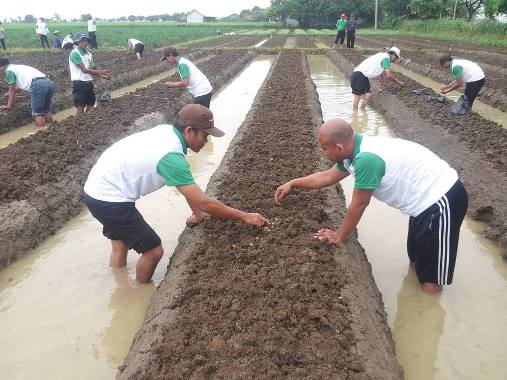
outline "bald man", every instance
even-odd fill
[[[323,124],[319,132],[319,144],[325,156],[336,164],[329,170],[294,179],[277,188],[274,201],[278,204],[295,188],[318,189],[334,185],[351,174],[354,178],[355,183],[351,202],[340,226],[336,231],[324,228],[316,232],[315,238],[333,244],[339,244],[346,240],[357,225],[372,196],[410,216],[407,248],[411,266],[415,271],[424,291],[435,294],[442,290],[442,285],[451,285],[456,259],[460,228],[468,207],[468,199],[466,191],[455,170],[428,149],[418,144],[406,140],[368,136],[354,133],[350,125],[342,119],[334,118]]]

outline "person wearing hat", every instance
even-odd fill
[[[145,283],[150,281],[156,267],[163,254],[161,239],[142,217],[134,204],[138,199],[165,186],[174,186],[186,199],[193,214],[187,219],[187,225],[192,226],[204,222],[207,213],[219,218],[237,219],[260,228],[267,223],[267,219],[257,213],[250,213],[229,207],[205,194],[195,182],[185,157],[188,149],[198,153],[206,143],[209,136],[222,137],[225,133],[215,127],[212,112],[204,106],[196,104],[188,104],[181,109],[175,125],[163,124],[142,132],[136,133],[120,140],[107,149],[100,157],[90,172],[84,186],[84,200],[91,213],[103,226],[103,235],[111,241],[110,267],[121,267],[126,265],[128,250],[133,249],[141,255],[136,267],[136,278],[138,282]]]
[[[76,35],[76,41],[77,45],[72,51],[69,56],[69,66],[71,78],[73,85],[73,92],[74,104],[76,108],[76,116],[94,107],[96,100],[94,89],[92,81],[94,76],[98,76],[107,79],[111,78],[110,70],[101,70],[97,69],[91,52],[87,50],[89,42],[89,38],[86,34],[82,33]]]
[[[178,51],[173,47],[169,47],[164,49],[161,61],[166,61],[171,64],[176,64],[181,77],[181,81],[174,82],[170,81],[164,83],[165,87],[174,88],[185,87],[193,95],[195,104],[200,104],[208,108],[209,108],[212,95],[212,86],[207,78],[193,63],[184,57],[180,57]]]
[[[18,65],[10,64],[9,60],[5,58],[0,58],[0,73],[5,73],[6,80],[9,87],[7,95],[8,100],[6,105],[0,106],[0,110],[10,110],[14,108],[14,102],[16,90],[20,89],[31,93],[31,104],[32,114],[35,118],[35,122],[36,126],[43,126],[47,123],[51,123],[53,120],[51,112],[51,103],[55,87],[53,82],[44,74],[38,70],[32,67],[24,65]]]
[[[461,87],[465,84],[465,95],[469,103],[469,109],[471,109],[477,95],[485,83],[485,76],[484,72],[478,64],[469,60],[452,58],[450,54],[447,53],[440,56],[439,60],[441,68],[450,69],[452,74],[455,79],[450,83],[446,85],[442,85],[440,89],[443,94],[445,94]]]
[[[419,144],[406,140],[356,134],[347,122],[339,118],[333,118],[322,125],[319,132],[319,144],[324,155],[336,164],[327,170],[292,180],[278,187],[275,193],[275,201],[278,205],[293,189],[319,189],[335,185],[350,175],[354,178],[354,188],[351,201],[340,225],[337,229],[323,228],[315,233],[314,238],[332,244],[342,244],[355,229],[370,201],[372,196],[410,216],[407,243],[407,247],[410,265],[415,271],[423,291],[430,293],[439,293],[444,285],[448,285],[452,283],[461,225],[468,208],[468,197],[466,191],[455,170],[431,151]]]
[[[48,35],[49,31],[45,22],[44,18],[40,17],[37,22],[36,25],[36,32],[39,37],[43,49],[47,48],[50,49],[50,45],[48,39]]]
[[[384,91],[384,76],[401,87],[405,84],[395,77],[390,70],[391,67],[391,63],[396,62],[400,57],[400,49],[393,47],[386,52],[381,52],[367,58],[359,65],[355,68],[351,76],[351,86],[354,96],[353,109],[357,110],[362,95],[364,95],[364,99],[360,109],[365,109],[369,102],[371,97],[371,91],[369,79],[380,77],[380,88],[379,93]]]
[[[66,50],[72,50],[74,47],[73,34],[69,32],[64,38],[62,42],[62,48]]]
[[[59,49],[63,48],[62,47],[62,42],[59,36],[59,31],[55,31],[53,32],[54,38],[53,40],[54,48]]]
[[[336,24],[337,30],[337,34],[334,42],[333,47],[334,48],[338,42],[343,45],[345,36],[348,26],[348,22],[346,18],[346,14],[342,12],[340,20],[339,18]]]
[[[132,51],[136,52],[137,59],[140,60],[144,51],[144,44],[140,41],[136,39],[132,38],[128,38],[128,54]]]
[[[353,14],[352,14],[348,23],[347,30],[347,48],[354,48],[357,26],[357,16]]]

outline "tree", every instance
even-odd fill
[[[52,19],[53,22],[61,22],[61,18],[59,14],[58,13],[54,13],[51,19]]]
[[[473,17],[477,14],[478,11],[482,6],[485,0],[465,0],[464,2],[468,12],[468,21],[471,21]]]
[[[487,17],[492,18],[500,14],[504,14],[507,13],[507,0],[485,0],[484,3],[484,13]]]
[[[85,14],[83,14],[80,16],[80,20],[83,22],[87,22],[88,20],[92,18],[91,14],[89,13]]]
[[[24,18],[24,22],[27,23],[36,23],[36,19],[35,16],[31,15],[25,15]]]
[[[136,22],[136,16],[134,15],[129,15],[128,17],[128,21],[134,22],[135,20]]]

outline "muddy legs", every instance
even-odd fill
[[[136,280],[141,283],[146,283],[150,282],[153,274],[158,263],[162,257],[164,251],[161,245],[160,245],[148,251],[143,253],[137,264],[136,269]]]

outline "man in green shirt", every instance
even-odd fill
[[[195,182],[186,159],[187,149],[198,153],[207,142],[208,136],[222,137],[225,133],[214,126],[213,115],[211,111],[202,105],[188,104],[181,109],[178,115],[178,121],[175,125],[162,124],[148,130],[131,135],[115,143],[103,153],[89,174],[84,187],[85,201],[91,213],[103,226],[103,235],[111,241],[110,267],[121,267],[126,265],[128,250],[133,249],[142,255],[137,264],[136,271],[136,280],[143,283],[150,281],[156,267],[163,254],[161,239],[146,222],[135,206],[135,202],[140,198],[165,186],[173,186],[185,197],[193,214],[187,220],[187,225],[194,225],[203,222],[207,213],[220,218],[236,219],[258,227],[264,226],[268,221],[261,214],[245,212],[228,206],[206,195]]]
[[[343,45],[344,44],[344,40],[348,26],[348,22],[346,19],[346,14],[342,12],[341,17],[337,22],[336,24],[337,30],[337,34],[334,42],[333,47],[334,48],[338,42]]]

